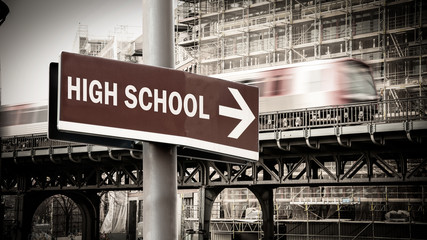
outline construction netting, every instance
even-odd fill
[[[108,211],[106,215],[103,223],[100,230],[101,233],[122,233],[126,232],[126,225],[128,206],[128,197],[127,192],[123,191],[124,192],[118,191],[109,191],[108,194]]]

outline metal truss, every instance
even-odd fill
[[[138,157],[135,153],[127,151],[119,150],[114,151],[106,147],[90,146],[91,151],[82,152],[66,153],[68,146],[65,149],[61,147],[57,147],[48,154],[41,153],[42,149],[34,150],[29,150],[29,156],[26,156],[26,151],[13,152],[13,158],[5,158],[3,153],[2,166],[2,173],[0,177],[2,192],[18,192],[48,190],[73,190],[77,189],[86,190],[97,189],[101,190],[122,189],[133,189],[142,188],[142,160],[136,161]],[[81,146],[72,146],[76,149],[78,148],[87,149]]]
[[[256,163],[250,163],[243,165],[213,162],[205,163],[200,162],[197,167],[186,170],[186,175],[181,177],[186,180],[179,183],[180,187],[203,185],[198,179],[205,173],[209,174],[205,176],[207,185],[212,186],[235,186],[260,185],[345,185],[353,184],[358,185],[377,183],[378,184],[395,184],[425,182],[426,179],[424,171],[426,167],[426,159],[405,159],[402,155],[395,159],[388,159],[387,154],[371,153],[366,153],[355,153],[347,155],[325,156],[317,156],[313,154],[291,159],[286,158],[272,159],[262,159]]]
[[[217,219],[219,220],[212,219],[211,222],[211,231],[214,232],[228,233],[241,232],[262,232],[261,225],[262,225],[262,221],[258,220],[254,220],[230,219],[225,220],[223,219]]]
[[[373,183],[380,184],[414,184],[426,182],[427,158],[423,152],[404,152],[382,151],[377,150],[338,152],[326,154],[321,151],[316,151],[306,147],[303,154],[283,151],[276,147],[265,147],[258,162],[245,164],[220,162],[183,158],[178,158],[178,187],[183,188],[198,188],[202,186],[213,186],[242,187],[250,185],[267,185],[272,186],[295,185],[368,185]],[[1,192],[74,189],[99,189],[103,190],[126,189],[142,189],[142,179],[143,174],[141,154],[124,150],[113,150],[101,147],[93,147],[93,151],[69,154],[60,154],[50,153],[43,155],[34,150],[28,150],[28,156],[23,157],[27,151],[11,152],[11,158],[2,158]],[[54,152],[65,152],[65,149],[55,148]]]
[[[422,106],[426,98],[401,100],[401,105],[406,107],[397,112],[390,112],[392,102],[385,102],[380,106],[384,111],[373,112],[374,107],[372,103],[355,105],[340,106],[324,109],[307,109],[260,115],[259,153],[260,160],[256,162],[228,161],[221,156],[180,148],[178,152],[178,187],[183,188],[198,188],[202,186],[235,187],[245,187],[253,185],[263,185],[273,187],[299,185],[307,186],[326,185],[412,184],[425,184],[427,180],[427,124]],[[3,138],[1,144],[1,168],[0,183],[2,192],[74,189],[103,189],[107,190],[122,189],[142,189],[143,174],[142,163],[142,151],[117,149],[106,147],[48,140],[46,134]]]

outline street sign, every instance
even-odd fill
[[[201,150],[232,156],[249,160],[258,160],[258,89],[254,87],[232,82],[170,69],[130,63],[70,53],[62,52],[59,68],[58,100],[57,131],[80,135],[116,139],[158,142],[190,147]]]

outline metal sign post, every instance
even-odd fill
[[[176,145],[163,144],[151,142],[144,142],[143,147],[143,190],[144,194],[143,205],[143,239],[177,240],[177,153],[177,149]],[[173,0],[143,0],[143,60],[145,64],[162,67],[174,68],[173,7]]]

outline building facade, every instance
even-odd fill
[[[348,0],[343,1],[333,0],[275,0],[271,1],[255,0],[180,0],[176,9],[176,23],[178,24],[176,38],[177,68],[204,75],[209,75],[279,65],[283,65],[314,60],[349,57],[363,60],[371,66],[378,93],[383,92],[385,99],[425,95],[427,64],[427,2],[420,0]]]

